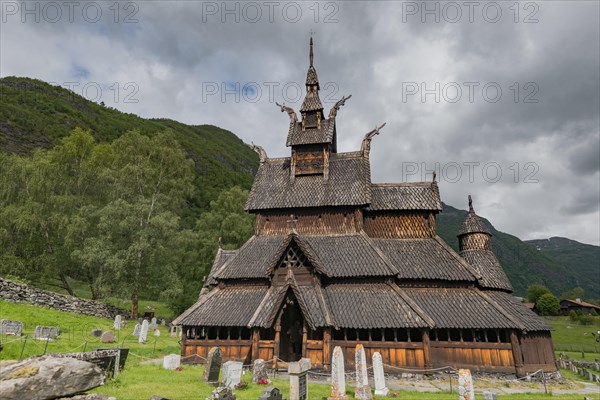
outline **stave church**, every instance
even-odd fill
[[[173,322],[183,329],[181,351],[187,362],[201,362],[211,347],[220,346],[224,360],[236,360],[248,364],[259,358],[273,362],[274,366],[283,366],[302,357],[310,358],[312,365],[325,370],[330,369],[332,349],[341,346],[348,366],[353,364],[355,345],[362,344],[369,360],[374,352],[381,352],[384,365],[426,372],[442,367],[469,368],[474,371],[512,373],[519,376],[542,369],[549,372],[556,369],[550,326],[513,297],[511,284],[493,252],[489,228],[475,212],[469,195],[469,213],[458,234],[460,252],[456,252],[436,234],[436,216],[442,209],[438,185],[435,180],[427,182],[372,183],[370,169],[370,144],[382,126],[366,134],[358,151],[338,153],[336,122],[341,108],[349,97],[342,97],[326,115],[319,94],[319,81],[313,62],[313,43],[311,37],[305,97],[298,114],[284,104],[279,107],[290,116],[286,144],[292,152],[288,158],[269,158],[261,147],[253,145],[260,156],[260,164],[245,209],[256,216],[254,234],[239,250],[219,250],[197,302]]]

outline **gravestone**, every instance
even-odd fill
[[[176,327],[174,326],[173,325],[170,329],[170,337],[175,337],[176,335]]]
[[[226,387],[217,387],[206,400],[236,400],[236,396],[235,395],[230,388]]]
[[[174,370],[180,367],[180,363],[181,357],[179,354],[172,354],[165,356],[163,359],[163,368],[169,370]]]
[[[290,382],[290,400],[308,400],[307,372],[311,367],[310,359],[306,358],[302,358],[297,362],[290,362],[288,365],[288,371]]]
[[[355,351],[355,359],[356,375],[355,398],[364,400],[368,399],[372,399],[371,389],[368,382],[367,368],[367,364],[365,352],[362,344],[357,344]]]
[[[475,400],[474,389],[471,373],[469,369],[459,369],[458,376],[458,384],[459,400]]]
[[[120,330],[121,328],[122,319],[121,315],[116,315],[114,320],[113,327],[116,330]]]
[[[157,318],[155,317],[153,317],[149,325],[149,329],[152,330],[156,329],[157,327]]]
[[[0,334],[4,335],[8,335],[21,336],[24,324],[20,321],[4,319],[0,321]]]
[[[44,326],[36,326],[34,334],[34,339],[41,340],[52,340],[56,338],[56,337],[60,335],[60,330],[58,327]]]
[[[256,383],[260,380],[268,380],[268,377],[266,369],[266,364],[264,360],[262,359],[256,359],[253,364],[253,372],[252,383]]]
[[[97,337],[101,337],[103,332],[102,329],[94,329],[90,332],[92,336]]]
[[[132,335],[135,336],[140,336],[141,326],[138,322],[134,327],[134,329]]]
[[[157,327],[155,330],[154,328],[154,333],[153,333],[155,337],[160,337],[160,331]]]
[[[147,339],[148,330],[149,328],[149,324],[147,320],[143,320],[141,327],[140,332],[138,339],[138,343],[145,343]]]
[[[119,370],[123,370],[125,367],[126,362],[128,355],[129,349],[127,348],[98,348],[94,349],[95,352],[99,351],[110,350],[118,350],[119,352],[118,360],[119,366]]]
[[[116,338],[113,332],[109,331],[107,331],[101,334],[100,341],[103,343],[114,343],[116,340]]]
[[[497,400],[497,397],[495,393],[487,391],[484,391],[483,394],[484,400]]]
[[[348,400],[348,396],[345,394],[346,390],[345,379],[345,374],[344,357],[343,352],[340,346],[336,346],[333,351],[332,357],[331,370],[332,375],[331,380],[331,393],[327,400]]]
[[[166,326],[166,320],[165,319],[161,319],[161,326]]]
[[[219,375],[221,367],[222,359],[222,353],[220,347],[214,347],[209,350],[207,357],[207,362],[205,366],[204,373],[204,380],[209,383],[213,384],[217,384],[219,380]]]
[[[386,387],[384,371],[382,357],[379,352],[375,352],[372,358],[372,362],[374,375],[375,389],[375,395],[387,396],[389,389]]]
[[[280,393],[279,389],[273,387],[269,387],[264,390],[262,394],[259,398],[259,400],[284,400],[281,393]]]
[[[241,378],[243,369],[243,365],[242,362],[234,361],[228,361],[223,364],[223,385],[231,389],[241,382]]]

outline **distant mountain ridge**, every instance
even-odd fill
[[[600,298],[600,247],[580,243],[573,240],[562,238],[554,238],[538,240],[523,241],[512,235],[497,230],[487,219],[483,218],[492,235],[493,250],[501,263],[513,285],[516,295],[524,296],[529,285],[535,283],[541,283],[553,291],[556,295],[578,286],[585,289],[586,297],[596,299]],[[443,204],[443,211],[438,215],[437,222],[438,234],[450,245],[458,251],[458,240],[456,235],[468,212]]]
[[[237,185],[249,190],[258,165],[258,156],[233,133],[214,126],[204,125],[192,126],[168,119],[146,119],[92,102],[64,88],[29,78],[6,77],[0,79],[0,151],[21,154],[27,154],[38,148],[49,148],[76,127],[90,129],[98,141],[109,142],[130,130],[135,129],[150,135],[169,128],[177,133],[180,142],[196,166],[198,194],[194,199],[193,209],[200,210],[222,190]],[[515,236],[496,230],[490,222],[485,220],[493,235],[494,250],[514,286],[516,295],[525,295],[527,286],[533,283],[543,283],[557,295],[576,286],[584,287],[587,298],[600,298],[600,284],[599,273],[600,247],[578,243],[572,240],[558,237],[541,240],[522,241]],[[468,212],[444,204],[437,221],[439,235],[450,245],[458,251],[457,233]]]

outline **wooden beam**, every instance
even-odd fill
[[[525,375],[523,364],[523,358],[522,351],[519,340],[516,330],[511,330],[510,337],[516,373],[517,377],[521,377]]]
[[[423,350],[424,360],[424,365],[425,369],[432,368],[430,350],[430,337],[429,330],[425,329],[424,329],[422,333]]]
[[[323,329],[323,367],[327,372],[330,368],[331,360],[331,327],[327,327]]]
[[[259,347],[260,333],[259,328],[254,328],[252,332],[252,361],[253,361],[259,358]]]

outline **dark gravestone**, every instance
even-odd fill
[[[267,387],[263,392],[259,399],[260,400],[284,400],[281,393],[280,393],[279,389],[271,387]]]
[[[205,366],[204,375],[204,380],[209,383],[213,384],[218,383],[222,360],[222,353],[220,347],[214,347],[210,349],[207,358],[207,362]]]
[[[91,335],[95,337],[101,337],[102,333],[103,333],[102,329],[95,329],[91,331]]]
[[[119,350],[120,351],[119,360],[119,370],[123,370],[125,366],[128,355],[129,349],[127,348],[118,348],[120,349],[114,348],[98,348],[93,351],[115,350]]]

